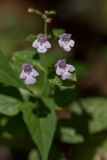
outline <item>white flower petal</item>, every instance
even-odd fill
[[[34,78],[30,76],[25,79],[24,83],[28,85],[28,84],[32,84],[36,83],[36,78]]]
[[[71,74],[68,70],[64,70],[63,75],[66,76],[70,76]]]
[[[70,79],[72,74],[70,73],[66,73],[64,72],[61,77],[62,79],[63,80]]]
[[[38,47],[37,50],[39,53],[45,53],[47,50],[47,48],[43,47]]]
[[[64,80],[69,79],[65,76],[63,75],[62,74],[61,79]]]
[[[65,45],[64,44],[63,49],[68,52],[71,51],[71,47],[69,45]]]
[[[23,70],[20,74],[20,79],[26,79],[27,76],[25,72]]]
[[[56,74],[58,75],[62,75],[64,71],[64,70],[58,67],[56,69]]]
[[[68,43],[69,46],[74,47],[75,42],[72,40],[71,39]]]
[[[40,53],[44,53],[48,50],[47,49],[45,45],[45,43],[41,44],[40,42],[38,45],[37,51]]]
[[[50,45],[49,41],[46,41],[45,44],[46,49],[47,48],[51,48],[51,43]]]
[[[64,40],[63,42],[60,38],[58,41],[60,47],[63,47],[65,43],[64,44]]]
[[[71,65],[67,64],[66,65],[66,69],[64,70],[67,70],[71,72],[75,71],[75,67]]]
[[[32,72],[30,74],[31,77],[36,77],[40,74],[34,69],[32,69]]]
[[[34,48],[37,48],[38,46],[38,40],[36,39],[32,44],[33,49]]]

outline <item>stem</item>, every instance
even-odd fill
[[[47,19],[45,19],[44,24],[44,34],[47,34]]]

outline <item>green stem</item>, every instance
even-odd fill
[[[44,34],[47,34],[47,20],[45,18],[44,27]]]

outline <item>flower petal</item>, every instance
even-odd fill
[[[65,45],[64,44],[63,49],[68,52],[71,51],[71,47],[69,45]]]
[[[36,83],[36,78],[34,78],[30,76],[25,79],[24,83],[28,85],[28,84],[32,84]]]
[[[75,41],[74,40],[70,40],[68,43],[69,46],[74,47]]]
[[[64,40],[63,42],[60,38],[58,41],[60,47],[63,47],[65,43],[64,44]]]
[[[20,74],[20,79],[26,79],[27,76],[25,72],[23,70]]]
[[[71,65],[67,64],[66,65],[66,70],[68,70],[68,72],[72,72],[75,71],[75,67]]]
[[[47,50],[47,48],[43,47],[38,47],[37,50],[39,53],[45,53]]]
[[[58,61],[55,65],[55,67],[58,67],[60,63],[61,63],[63,59],[59,60]]]
[[[33,49],[34,48],[37,48],[38,46],[38,40],[36,39],[32,44]]]
[[[64,71],[64,70],[59,68],[58,66],[56,69],[56,74],[58,75],[62,75]]]
[[[50,45],[49,41],[46,41],[45,44],[46,49],[47,48],[51,48],[51,43]]]
[[[36,77],[40,74],[34,69],[32,69],[32,72],[30,74],[31,77]]]
[[[68,72],[64,72],[61,77],[62,79],[63,80],[70,79],[72,74]]]

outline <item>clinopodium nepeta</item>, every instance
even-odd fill
[[[45,53],[47,52],[50,47],[51,49],[51,44],[48,40],[47,25],[47,24],[51,22],[52,18],[53,17],[49,17],[57,12],[53,11],[55,12],[46,11],[43,13],[35,9],[31,8],[29,8],[28,11],[30,13],[34,13],[41,16],[41,17],[44,21],[44,33],[38,34],[37,38],[35,40],[32,44],[32,47],[37,49],[37,52],[40,53]],[[75,67],[71,65],[66,63],[66,59],[60,59],[55,65],[56,74],[61,77],[62,80],[66,80],[71,78],[72,74],[75,70]],[[37,70],[33,68],[32,64],[26,63],[27,64],[23,64],[21,73],[20,74],[20,79],[23,79],[25,84],[27,84],[27,85],[36,83],[36,77],[40,75],[39,74]],[[58,43],[60,47],[64,49],[66,52],[70,52],[72,48],[73,46],[74,48],[74,40],[71,39],[71,34],[66,33],[62,33],[59,37]]]

